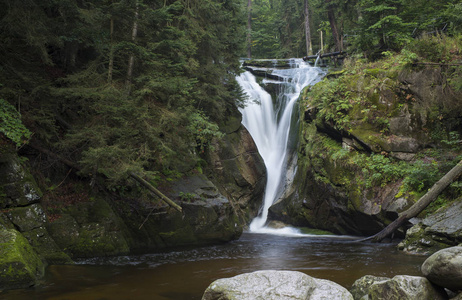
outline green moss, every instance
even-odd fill
[[[44,275],[44,264],[23,236],[16,230],[11,229],[9,230],[0,230],[0,289],[23,288],[33,285]]]
[[[302,227],[298,229],[300,229],[301,233],[305,234],[318,235],[334,235],[334,233],[328,231],[317,229],[310,228],[306,227]]]

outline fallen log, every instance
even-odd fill
[[[393,233],[406,222],[410,219],[417,216],[419,214],[432,202],[438,197],[441,192],[462,174],[462,161],[461,161],[447,173],[429,189],[427,193],[423,196],[407,210],[399,214],[399,217],[378,233],[372,236],[359,240],[361,242],[366,241],[379,242],[381,241]]]
[[[141,184],[149,190],[155,194],[172,207],[180,212],[182,212],[182,208],[162,193],[148,182],[138,175],[132,172],[131,171],[130,176]]]
[[[339,52],[325,53],[327,54],[312,55],[303,57],[304,62],[305,61],[308,60],[313,59],[328,57],[336,56],[340,55],[347,54],[346,52],[342,51],[337,51]]]

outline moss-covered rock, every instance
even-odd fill
[[[34,251],[25,238],[17,231],[13,229],[0,229],[0,289],[8,289],[29,287],[36,284],[39,279],[43,277],[45,266],[39,256]]]
[[[424,277],[413,276],[397,275],[391,279],[374,283],[369,288],[368,299],[372,300],[391,299],[395,299],[412,300],[416,299],[429,300],[438,300],[449,299],[444,289],[434,285]]]
[[[450,75],[442,70],[417,70],[399,69],[397,62],[382,61],[369,64],[349,62],[341,73],[326,78],[312,87],[305,89],[300,98],[300,115],[304,117],[301,123],[298,169],[292,194],[273,205],[269,212],[269,218],[298,226],[308,226],[340,233],[370,235],[378,232],[412,204],[458,160],[457,156],[462,154],[460,147],[456,147],[455,137],[462,135],[462,122],[454,116],[462,114],[462,105],[454,103],[456,97],[462,97],[462,93],[443,85]],[[445,197],[451,199],[461,191],[455,186]],[[443,88],[451,93],[451,97],[444,98]],[[450,104],[454,110],[449,111]],[[432,150],[436,148],[445,150]]]
[[[98,198],[93,200],[82,202],[65,208],[54,221],[47,224],[47,228],[53,238],[60,247],[68,254],[72,257],[89,257],[100,256],[121,255],[129,253],[130,249],[125,225],[105,200]]]

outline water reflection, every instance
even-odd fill
[[[240,240],[223,245],[188,249],[137,256],[127,256],[95,259],[80,261],[78,265],[70,266],[49,266],[43,286],[31,289],[5,292],[0,294],[1,299],[113,299],[169,299],[182,300],[201,299],[202,293],[213,280],[252,271],[268,269],[279,270],[296,270],[315,277],[332,280],[348,288],[355,280],[367,274],[390,277],[399,274],[420,275],[419,268],[425,257],[408,256],[398,252],[393,244],[371,244],[357,243],[342,239],[305,237],[290,237],[254,234],[244,234]]]

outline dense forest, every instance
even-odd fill
[[[72,1],[1,0],[1,47],[0,90],[3,142],[13,142],[18,149],[26,143],[58,152],[80,165],[82,174],[101,174],[111,188],[120,187],[130,172],[141,172],[154,183],[195,167],[201,167],[200,154],[206,150],[212,138],[221,136],[219,124],[243,96],[234,78],[240,71],[239,57],[272,58],[300,57],[320,51],[343,50],[373,59],[385,51],[398,51],[414,38],[429,32],[443,32],[451,36],[461,31],[462,22],[462,5],[457,1],[390,0],[385,1],[305,0],[280,1],[276,0],[220,0],[180,1],[128,0]]]

